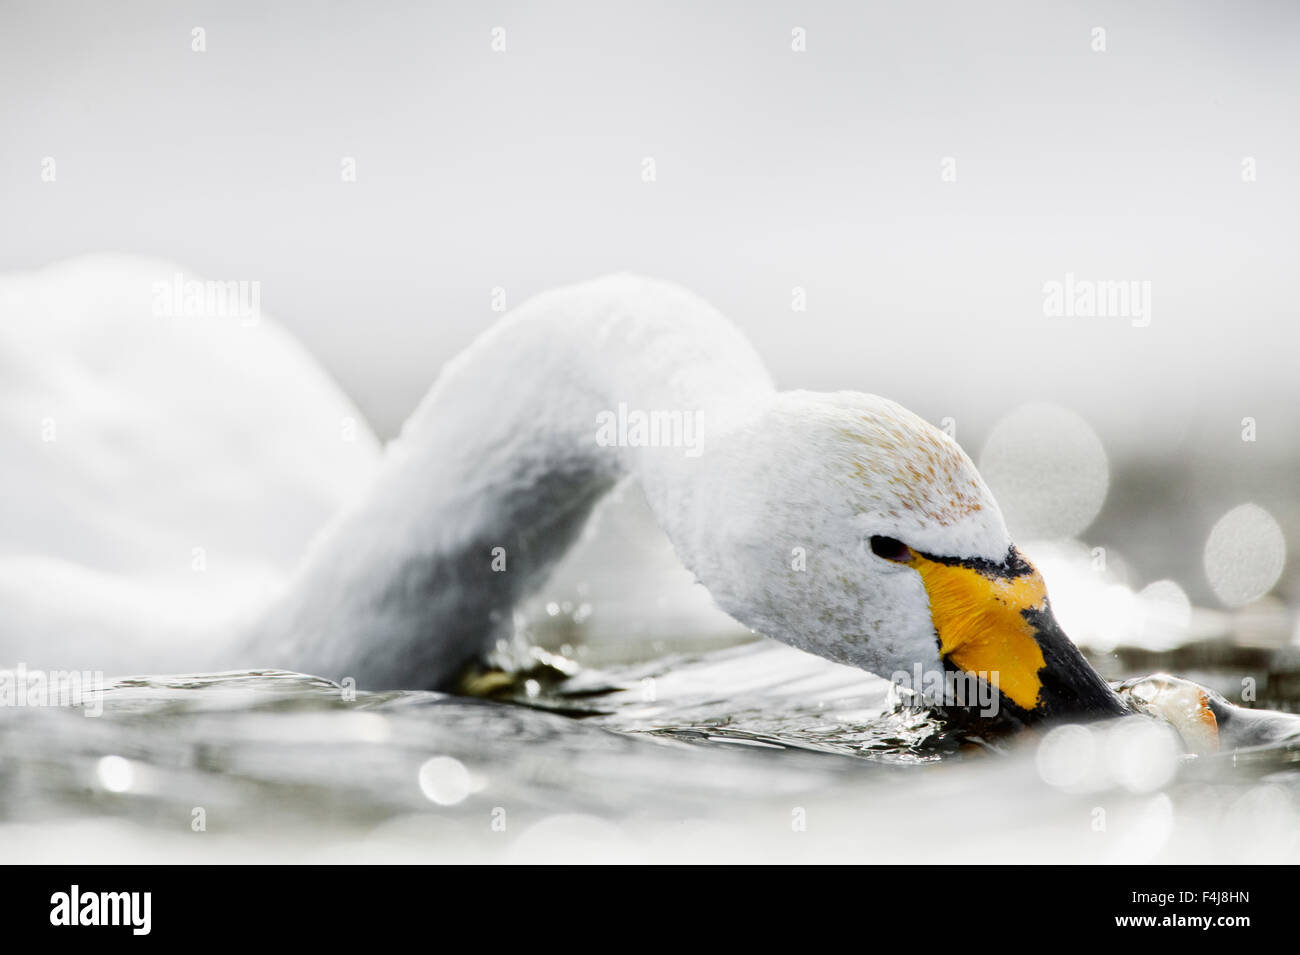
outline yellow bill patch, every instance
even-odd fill
[[[1037,707],[1042,684],[1039,673],[1045,666],[1044,655],[1022,610],[1044,610],[1047,599],[1045,584],[1036,570],[1014,577],[991,576],[966,566],[933,561],[913,551],[907,563],[919,572],[929,596],[932,618],[940,643],[941,656],[965,672],[994,672],[1002,694],[1027,711]]]

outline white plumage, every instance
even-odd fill
[[[940,666],[925,590],[914,572],[875,557],[863,542],[878,533],[951,557],[1002,559],[1010,543],[997,506],[966,455],[946,436],[890,401],[863,394],[776,393],[761,362],[737,329],[711,307],[676,286],[622,275],[546,292],[505,317],[445,368],[396,441],[382,452],[350,402],[297,345],[265,315],[252,327],[226,316],[157,316],[152,290],[177,275],[170,264],[95,257],[0,281],[0,442],[6,466],[0,569],[0,653],[30,666],[131,671],[282,666],[374,686],[441,686],[510,627],[510,608],[540,584],[605,492],[624,478],[638,479],[678,554],[728,613],[760,632],[821,655],[883,674],[918,663]],[[597,440],[598,420],[622,405],[633,411],[699,414],[695,448],[614,446]]]

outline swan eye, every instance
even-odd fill
[[[909,547],[896,539],[884,536],[872,535],[870,539],[870,548],[875,555],[891,562],[905,563],[911,560],[912,553]]]

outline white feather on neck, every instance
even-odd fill
[[[705,518],[697,492],[709,470],[708,447],[764,409],[774,393],[766,370],[741,334],[715,310],[680,288],[621,275],[543,294],[507,316],[449,365],[390,447],[367,494],[322,531],[288,587],[224,661],[229,666],[284,666],[337,679],[352,676],[363,687],[440,686],[509,631],[512,607],[540,584],[580,531],[597,501],[625,476],[639,480],[657,517],[688,567]],[[620,404],[633,413],[670,412],[699,415],[698,458],[683,447],[607,447],[597,442],[598,415],[616,413]]]

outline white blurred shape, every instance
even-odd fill
[[[1067,789],[1076,787],[1095,776],[1094,769],[1097,762],[1097,742],[1092,731],[1083,725],[1068,724],[1053,728],[1044,737],[1036,752],[1036,763],[1040,777],[1048,784],[1058,788]]]
[[[1094,610],[1091,646],[1098,651],[1108,651],[1117,646],[1132,644],[1134,635],[1139,628],[1141,620],[1138,599],[1131,589],[1122,584],[1112,583],[1101,590]]]
[[[511,862],[560,861],[570,863],[624,863],[636,860],[641,854],[635,844],[613,823],[591,815],[571,813],[547,817],[523,832],[512,849]]]
[[[1182,587],[1172,580],[1152,581],[1137,594],[1141,616],[1139,641],[1143,647],[1154,650],[1172,649],[1181,645],[1186,641],[1191,623],[1192,608],[1190,600]]]
[[[1114,834],[1115,849],[1112,860],[1116,864],[1128,864],[1145,863],[1153,861],[1170,840],[1175,828],[1175,813],[1172,801],[1166,793],[1158,793],[1149,797],[1132,812],[1126,808]]]
[[[1078,541],[1031,541],[1021,549],[1044,576],[1055,615],[1068,635],[1077,644],[1097,652],[1109,652],[1120,646],[1139,646],[1154,650],[1170,649],[1185,644],[1190,633],[1193,608],[1182,586],[1171,580],[1156,580],[1136,593],[1121,580],[1127,573],[1127,566],[1121,555],[1108,548],[1104,568],[1097,566],[1093,551]]]
[[[96,765],[96,777],[100,786],[110,792],[121,793],[129,791],[135,782],[135,772],[134,767],[130,761],[120,756],[110,755],[100,759]]]
[[[462,802],[475,788],[469,772],[461,762],[451,757],[442,756],[429,759],[419,767],[418,780],[421,791],[433,803],[443,806],[451,806]]]
[[[1264,509],[1251,502],[1229,510],[1212,528],[1205,546],[1204,565],[1207,578],[1216,595],[1227,606],[1240,607],[1266,594],[1281,576],[1286,554],[1285,536],[1277,521]]]
[[[1144,793],[1158,790],[1173,779],[1181,752],[1179,737],[1171,727],[1145,717],[1137,716],[1121,720],[1106,729],[1104,739],[1105,760],[1109,774],[1114,781],[1131,792]]]
[[[1108,458],[1100,440],[1090,425],[1075,412],[1053,404],[1034,402],[1015,409],[995,426],[985,442],[979,458],[979,469],[1000,505],[1013,538],[1061,539],[1078,535],[1092,523],[1104,502],[1109,482]]]
[[[339,727],[334,730],[336,735],[342,732],[348,733],[352,738],[372,743],[380,744],[388,742],[392,735],[391,725],[384,717],[376,713],[348,713],[346,721],[340,721]]]
[[[1297,852],[1300,848],[1300,814],[1292,797],[1281,786],[1265,783],[1254,787],[1234,801],[1224,814],[1220,831],[1221,838],[1245,860],[1256,863],[1286,861],[1295,863]]]

